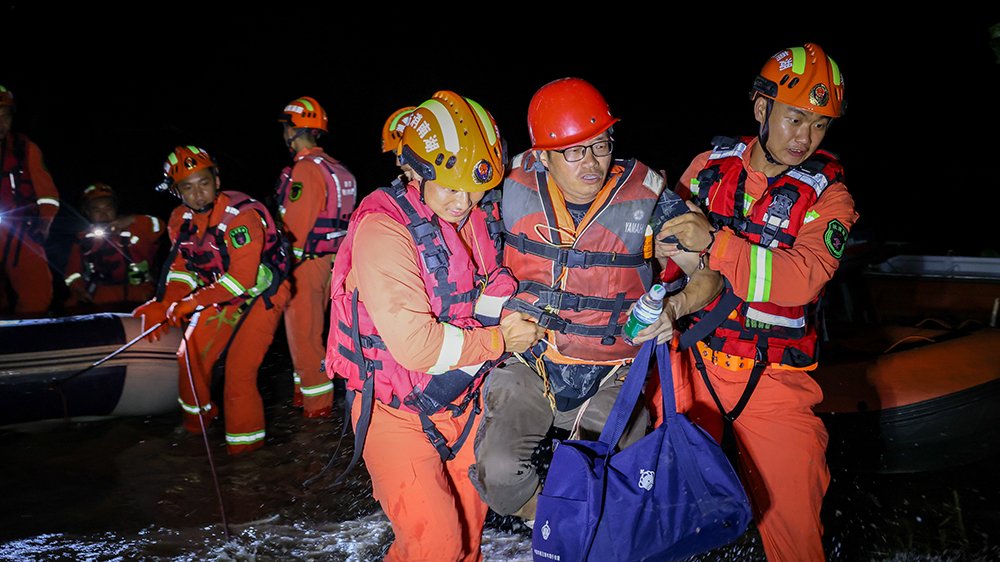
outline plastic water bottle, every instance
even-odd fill
[[[654,284],[648,293],[644,294],[635,305],[623,329],[624,341],[629,345],[634,346],[633,340],[639,332],[657,320],[663,309],[663,300],[666,294],[666,290],[661,284]]]

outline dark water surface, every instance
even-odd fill
[[[306,420],[291,405],[291,368],[286,354],[271,350],[260,373],[268,420],[266,447],[248,455],[232,458],[226,454],[221,426],[208,430],[232,538],[227,542],[221,526],[220,511],[203,440],[179,430],[180,414],[67,424],[56,422],[39,432],[0,430],[0,561],[304,561],[377,561],[392,540],[391,527],[370,495],[370,483],[363,466],[356,468],[343,485],[327,489],[347,465],[352,450],[350,433],[332,468],[308,488],[302,483],[324,468],[339,440],[343,416],[339,413],[329,420]],[[997,483],[997,458],[964,467],[916,475],[865,475],[836,472],[824,506],[825,540],[829,560],[930,561],[1000,561],[1000,487]],[[490,516],[484,538],[484,560],[530,561],[530,532],[514,520]],[[759,536],[752,529],[737,543],[694,559],[705,561],[764,561]]]

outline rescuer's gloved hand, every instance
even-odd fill
[[[192,297],[188,297],[173,304],[166,312],[168,323],[174,326],[181,326],[186,319],[197,310],[198,305],[196,300]]]
[[[154,299],[138,307],[133,311],[132,316],[142,318],[141,328],[143,332],[159,324],[158,328],[147,335],[146,338],[149,342],[155,342],[168,332],[168,327],[166,323],[167,317],[168,303],[159,302]]]

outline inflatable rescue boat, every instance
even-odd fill
[[[995,327],[1000,294],[1000,259],[941,256],[899,256],[868,269],[864,275],[875,324],[855,322],[831,327],[831,341],[825,344],[819,366],[812,374],[824,391],[824,400],[813,409],[825,423],[830,436],[826,459],[831,467],[864,472],[921,472],[970,463],[1000,453],[1000,330]]]
[[[177,368],[176,353],[181,341],[183,329],[173,328],[158,342],[152,343],[142,339],[115,357],[79,376],[73,376],[114,352],[141,333],[141,320],[127,315],[110,313],[64,318],[0,322],[0,426],[52,419],[90,419],[104,417],[154,415],[178,409]]]

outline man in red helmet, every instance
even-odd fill
[[[186,430],[197,434],[219,413],[209,397],[214,363],[225,355],[224,411],[227,451],[233,455],[262,447],[265,435],[263,403],[256,384],[257,371],[270,344],[290,292],[285,282],[290,264],[287,242],[283,242],[267,209],[259,202],[238,191],[219,191],[220,181],[215,163],[205,151],[193,146],[179,146],[166,158],[164,189],[168,189],[184,201],[172,214],[167,228],[172,247],[166,276],[156,298],[137,308],[132,315],[143,319],[143,331],[163,322],[180,327],[188,316],[192,317],[178,354],[180,399]],[[159,329],[148,336],[152,342],[160,338]]]
[[[780,51],[767,61],[755,82],[751,98],[760,136],[737,139],[715,137],[715,149],[697,156],[680,179],[677,192],[691,192],[697,211],[665,223],[660,236],[675,235],[682,247],[667,247],[666,255],[699,252],[706,267],[720,272],[726,278],[726,291],[693,318],[693,324],[681,337],[681,343],[696,344],[677,361],[686,366],[675,382],[678,406],[733,453],[738,446],[739,471],[752,501],[767,558],[772,561],[824,561],[820,508],[830,478],[825,459],[827,432],[811,408],[823,399],[821,389],[807,372],[816,367],[817,350],[816,313],[820,293],[838,267],[850,229],[857,219],[852,199],[843,182],[843,171],[835,155],[817,149],[832,121],[844,112],[843,80],[837,65],[814,43]]]
[[[612,160],[612,126],[616,121],[598,90],[583,80],[568,77],[543,86],[530,101],[528,120],[533,149],[513,158],[503,189],[503,217],[506,233],[504,263],[519,281],[517,293],[505,307],[530,315],[549,331],[545,341],[490,374],[484,416],[477,437],[477,463],[469,473],[490,505],[498,514],[514,514],[533,521],[540,478],[530,457],[552,427],[570,432],[578,428],[585,439],[599,436],[637,349],[623,342],[622,329],[632,305],[650,288],[653,278],[651,235],[668,219],[686,211],[681,199],[665,188],[663,175],[635,160]],[[683,277],[675,286],[659,320],[638,334],[637,344],[656,337],[662,343],[672,336],[672,320],[701,307],[721,290],[721,279],[711,270],[699,270],[697,256],[679,255],[676,261],[692,279],[682,291]],[[622,442],[627,445],[646,434],[646,411],[640,407]],[[666,269],[666,257],[658,265]]]
[[[323,338],[324,321],[330,298],[329,288],[333,261],[344,235],[354,206],[357,187],[355,178],[340,162],[326,154],[317,144],[317,139],[327,131],[328,116],[317,101],[309,97],[301,97],[287,104],[279,118],[283,126],[283,137],[294,159],[293,166],[284,168],[278,183],[277,194],[282,231],[293,245],[292,297],[284,314],[286,335],[294,366],[294,404],[303,407],[305,417],[330,417],[336,381],[343,391],[343,379],[330,380],[321,366],[325,353]]]
[[[19,318],[41,317],[48,313],[53,294],[52,276],[44,247],[53,220],[60,206],[59,194],[48,171],[45,167],[40,149],[23,134],[11,132],[15,107],[14,96],[9,90],[0,85],[0,251],[2,255],[2,272],[18,297],[12,312]],[[0,291],[4,282],[0,276]]]
[[[88,228],[79,234],[67,264],[65,282],[71,294],[65,305],[68,311],[76,314],[95,311],[131,311],[136,305],[147,301],[155,295],[156,287],[151,269],[157,253],[164,230],[159,219],[146,215],[118,215],[118,204],[114,189],[102,183],[96,183],[83,190],[81,211],[90,223]]]

